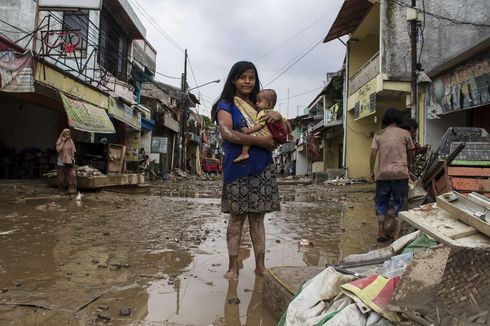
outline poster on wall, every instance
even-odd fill
[[[434,78],[432,84],[426,87],[425,92],[427,118],[432,119],[437,118],[439,115],[485,105],[490,103],[489,84],[490,86],[490,50],[488,50]]]
[[[137,162],[139,159],[138,155],[139,155],[141,133],[137,131],[129,128],[126,131],[126,161],[131,162]]]
[[[27,51],[22,54],[10,50],[8,51],[0,51],[0,90],[4,92],[11,92],[15,93],[28,92],[34,92],[34,68],[32,55]]]
[[[355,119],[360,119],[375,113],[376,111],[376,78],[364,85],[357,92],[357,100],[352,108]]]
[[[168,140],[168,138],[166,137],[152,137],[151,144],[151,153],[156,153],[167,154]]]

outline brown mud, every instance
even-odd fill
[[[85,193],[81,203],[55,195],[52,190],[36,192],[35,196],[18,201],[0,204],[0,325],[239,325],[275,325],[276,321],[266,312],[262,301],[262,277],[255,275],[253,253],[246,227],[240,252],[242,267],[239,282],[228,281],[223,278],[227,266],[226,231],[227,215],[220,212],[220,200],[221,180],[188,179],[153,183],[149,195],[106,192]],[[289,265],[299,266],[331,264],[352,253],[363,252],[376,247],[376,222],[373,212],[373,193],[348,191],[333,187],[296,185],[292,186],[280,186],[282,210],[269,214],[265,218],[267,242],[266,266]],[[308,239],[314,246],[297,246],[301,239]]]

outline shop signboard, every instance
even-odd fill
[[[488,50],[460,64],[448,71],[434,78],[432,83],[425,88],[425,95],[427,118],[432,119],[436,118],[441,114],[468,109],[479,106],[490,104],[489,83],[490,85],[490,50]]]
[[[10,50],[8,51],[0,51],[0,90],[4,92],[20,93],[23,92],[34,92],[34,69],[32,56],[29,51],[22,54]]]
[[[67,114],[69,126],[75,129],[86,132],[103,133],[115,133],[114,127],[106,111],[86,102],[74,99],[60,93],[63,105]]]
[[[109,102],[108,111],[109,115],[118,120],[139,131],[141,130],[141,113],[133,108],[127,105],[121,101],[117,100],[112,97],[109,97]]]
[[[372,114],[376,112],[376,79],[374,79],[369,82],[360,88],[357,92],[357,100],[355,103],[353,108],[354,118],[357,119],[363,118]]]
[[[38,5],[40,9],[54,9],[54,8],[63,10],[64,9],[68,10],[79,9],[87,9],[100,10],[102,6],[102,0],[72,0],[68,1],[64,0],[38,0]]]
[[[153,136],[151,142],[151,153],[156,153],[167,154],[168,142],[168,138],[166,137],[157,137]]]

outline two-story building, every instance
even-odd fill
[[[367,177],[369,173],[369,156],[371,143],[375,132],[381,129],[381,119],[386,109],[392,107],[403,110],[405,115],[410,116],[411,72],[409,24],[407,20],[407,9],[412,5],[410,0],[345,0],[324,41],[330,42],[348,34],[346,49],[346,82],[344,107],[345,113],[344,129],[346,134],[344,158],[349,177]],[[419,105],[415,115],[420,125],[419,140],[423,143],[436,144],[449,126],[469,126],[479,118],[469,117],[462,111],[450,113],[443,117],[447,112],[430,104],[441,100],[456,87],[466,83],[444,75],[443,71],[466,59],[471,60],[467,63],[480,68],[488,64],[488,58],[481,43],[487,39],[490,25],[488,14],[490,3],[484,0],[472,1],[471,6],[464,2],[453,0],[449,1],[417,1],[416,11],[419,22],[418,27],[417,60],[429,75],[445,79],[445,84],[437,81],[430,85],[419,79],[418,93],[432,92],[429,97],[420,96]],[[456,103],[461,97],[458,95],[473,87],[464,86],[451,97]],[[479,79],[480,90],[478,94],[483,94],[485,81],[484,77]],[[489,75],[480,70],[473,76]],[[464,108],[475,106],[475,102],[460,107]],[[456,66],[453,75],[458,71],[463,71]],[[467,80],[472,79],[469,73]],[[467,71],[475,72],[473,68]]]
[[[33,149],[42,152],[52,149],[61,130],[68,126],[73,129],[73,137],[77,144],[79,164],[87,163],[100,168],[107,157],[107,143],[125,145],[125,158],[128,168],[135,168],[142,135],[152,129],[152,122],[147,120],[149,111],[139,105],[141,85],[144,81],[153,79],[157,53],[145,39],[146,30],[126,0],[74,1],[60,5],[50,1],[17,1],[9,0],[3,3],[0,13],[2,64],[3,75],[16,76],[8,86],[0,88],[0,100],[4,103],[1,115],[0,130],[1,144],[14,156],[12,165],[18,165],[24,156],[23,152]],[[18,66],[22,58],[29,58],[29,65]],[[11,87],[24,82],[30,83],[30,87]],[[9,172],[9,177],[23,177],[24,175]]]

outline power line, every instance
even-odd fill
[[[440,20],[444,20],[450,22],[454,24],[467,25],[473,25],[471,26],[490,28],[490,24],[479,23],[473,22],[463,21],[449,17],[444,16],[442,15],[429,12],[424,9],[420,9],[416,8],[417,11],[422,12],[422,13]],[[396,0],[389,0],[396,4],[402,7],[408,8],[411,7],[404,3],[402,3]]]
[[[325,14],[311,24],[282,42],[272,49],[268,51],[254,60],[254,61],[258,61],[273,52],[280,48],[287,43],[303,33],[321,21],[328,16],[332,15],[335,11],[329,11],[329,12]]]
[[[324,38],[324,36],[322,33],[322,37],[318,40],[311,44],[309,48],[305,50],[301,51],[304,52],[299,54],[298,55],[285,65],[280,70],[272,80],[268,82],[265,86],[266,87],[268,86],[283,75],[285,73],[300,61],[308,54],[320,44],[321,44]]]
[[[177,77],[169,76],[165,74],[155,71],[155,74],[171,79],[175,79],[180,80],[181,78],[182,77]]]
[[[163,35],[165,39],[169,41],[175,47],[182,52],[184,52],[184,49],[160,26],[144,8],[137,0],[130,0],[128,1],[134,4],[136,9],[141,13],[148,22],[156,28],[158,32]]]
[[[283,102],[289,98],[290,99],[303,96],[311,93],[320,89],[324,88],[325,86],[326,85],[321,85],[323,86],[317,87],[315,88],[308,91],[307,91],[297,94],[287,97],[282,98],[277,100],[277,102]]]

